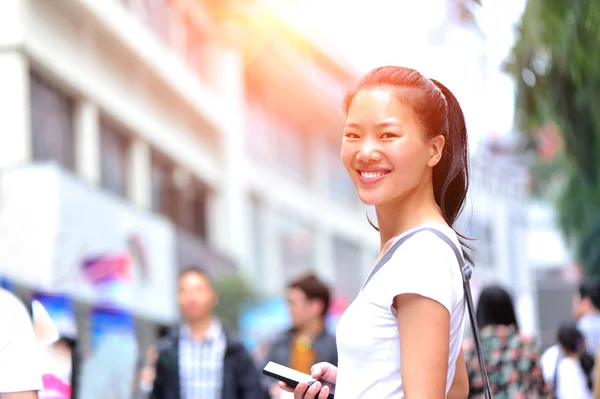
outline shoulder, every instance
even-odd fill
[[[563,358],[560,362],[558,366],[558,372],[560,377],[567,379],[573,379],[581,374],[580,369],[578,362],[573,359],[569,358]]]
[[[162,354],[173,349],[177,344],[179,340],[179,326],[175,327],[172,327],[168,334],[159,340],[157,344],[160,353]]]
[[[457,261],[453,246],[460,250],[460,244],[457,235],[450,227],[443,226],[433,228],[429,228],[416,233],[405,241],[394,255],[418,255],[424,259],[432,258],[445,259],[453,261]]]
[[[396,284],[401,280],[416,282],[421,281],[425,284],[441,284],[445,286],[453,287],[461,279],[458,259],[452,246],[460,251],[460,244],[454,232],[449,228],[441,226],[432,231],[428,230],[419,231],[404,241],[390,257],[387,265],[382,267],[384,278],[379,280],[383,283],[392,282]],[[462,256],[459,252],[458,256]]]
[[[18,338],[19,341],[31,339],[31,341],[35,342],[35,335],[31,316],[24,304],[15,296],[9,292],[0,288],[0,324],[2,324],[4,332],[14,338]],[[10,323],[5,323],[5,321],[10,321]]]
[[[291,329],[288,329],[277,334],[271,339],[269,345],[274,346],[280,346],[285,345],[285,346],[289,345],[290,342],[292,338],[292,334],[293,334]]]
[[[229,352],[240,354],[241,353],[248,353],[248,352],[242,342],[237,335],[232,331],[226,328],[223,328],[223,335],[225,339],[226,349]]]
[[[0,289],[0,317],[4,318],[8,318],[12,321],[11,326],[23,327],[32,325],[31,317],[24,304],[15,296],[9,292],[1,288]]]

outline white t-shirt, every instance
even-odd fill
[[[22,302],[8,291],[0,288],[0,393],[31,391],[37,391],[43,388],[39,362],[39,353],[31,317]]]
[[[394,297],[401,294],[412,293],[433,299],[443,305],[450,314],[450,345],[446,391],[448,391],[454,377],[456,362],[463,338],[465,306],[461,272],[452,248],[432,232],[423,231],[409,238],[399,247],[391,258],[372,278],[344,313],[337,327],[338,369],[335,396],[345,399],[371,399],[404,398],[401,374],[399,334],[395,309],[392,305]],[[433,227],[446,235],[459,247],[459,243],[454,231],[446,226],[435,224],[427,224],[408,231],[404,235],[422,227]]]
[[[578,360],[571,358],[563,358],[558,366],[557,385],[557,399],[592,399],[592,393],[587,384],[587,380]]]

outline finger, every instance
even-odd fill
[[[310,398],[306,396],[306,395],[308,387],[308,384],[303,382],[303,383],[298,384],[293,392],[294,392],[294,399],[301,399]]]
[[[320,366],[316,365],[311,368],[311,374],[312,378],[317,378],[323,375],[323,368]]]
[[[310,399],[317,398],[318,394],[322,387],[322,384],[318,381],[317,381],[311,385],[306,392],[304,399]]]
[[[280,382],[282,381],[278,382],[278,386],[283,390],[284,390],[288,392],[294,392],[294,388],[288,385],[284,382]]]
[[[329,388],[328,386],[324,386],[321,390],[319,394],[318,399],[328,399],[329,392]]]

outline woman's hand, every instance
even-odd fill
[[[294,392],[294,399],[327,399],[329,394],[329,387],[327,386],[322,387],[322,384],[318,381],[317,381],[309,387],[307,383],[301,383],[294,389],[283,382],[279,382],[279,386],[284,390],[290,392]],[[335,384],[337,379],[337,368],[330,363],[322,362],[314,365],[311,369],[311,377],[320,380]]]

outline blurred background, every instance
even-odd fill
[[[600,2],[558,2],[542,7],[542,0],[315,1],[278,0],[2,0],[0,6],[0,274],[3,285],[25,300],[46,295],[48,311],[63,334],[78,338],[78,352],[89,355],[102,331],[99,313],[105,303],[117,303],[128,318],[133,334],[131,357],[139,357],[165,327],[180,319],[175,299],[177,271],[192,264],[202,266],[215,276],[221,296],[218,312],[225,323],[237,330],[251,351],[288,324],[284,295],[287,282],[306,271],[315,271],[333,290],[330,327],[356,294],[379,253],[379,236],[366,220],[373,211],[360,203],[339,158],[343,117],[341,103],[346,88],[368,70],[387,63],[408,66],[445,83],[461,101],[469,127],[472,175],[468,204],[456,228],[472,238],[476,266],[473,283],[475,293],[492,280],[509,288],[515,299],[522,332],[538,337],[544,347],[553,343],[557,322],[570,317],[573,290],[584,276],[600,276],[600,187],[599,49]]]

